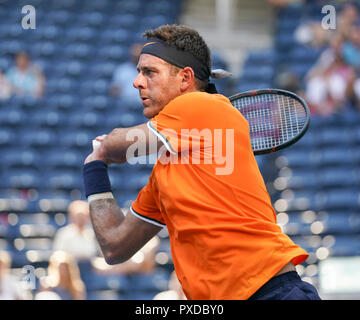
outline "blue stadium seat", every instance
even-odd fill
[[[333,128],[329,127],[325,127],[319,132],[318,133],[318,141],[321,147],[322,146],[333,146],[340,145],[342,146],[351,145],[353,139],[352,130],[348,129],[344,127]]]
[[[275,37],[275,42],[276,50],[278,50],[280,52],[289,50],[296,45],[296,42],[293,34],[291,32],[290,34],[286,33],[285,34],[281,33],[282,34],[276,34]]]
[[[92,269],[86,272],[82,272],[82,277],[88,292],[96,291],[101,290],[118,290],[116,291],[125,290],[128,288],[128,280],[126,276],[118,275],[106,275],[98,273]]]
[[[263,49],[265,50],[257,51],[259,50],[250,51],[245,61],[246,64],[255,66],[256,65],[271,65],[275,62],[276,56],[276,52],[272,49]]]
[[[309,150],[307,152],[301,149],[298,149],[296,144],[293,148],[289,148],[283,152],[282,151],[281,156],[285,158],[284,160],[285,166],[287,166],[290,168],[308,168],[310,169],[316,167],[320,162],[320,156],[318,152]]]
[[[106,18],[104,14],[100,12],[95,12],[97,11],[93,12],[87,12],[80,14],[79,13],[77,17],[78,19],[78,23],[83,26],[86,26],[99,27],[103,25]]]
[[[319,175],[319,183],[322,189],[327,189],[325,188],[353,187],[360,186],[360,180],[359,171],[354,169],[355,168],[349,167],[343,166],[343,167],[323,169]]]
[[[13,109],[7,110],[4,109],[0,110],[0,128],[8,127],[15,128],[21,126],[25,121],[26,116],[24,112],[20,109]]]
[[[6,151],[2,157],[3,164],[2,167],[5,168],[16,168],[21,169],[19,168],[40,169],[42,161],[41,160],[40,154],[31,148],[24,148],[14,147]]]
[[[319,203],[318,195],[314,190],[308,189],[310,190],[306,190],[302,189],[304,190],[299,190],[294,193],[294,197],[290,199],[286,200],[286,210],[291,211],[317,210],[318,206],[318,201]]]
[[[55,147],[50,149],[46,151],[46,157],[44,157],[43,162],[46,167],[52,170],[59,168],[77,169],[81,168],[81,166],[86,156],[84,153],[76,149],[77,148],[71,149],[67,148],[60,146],[62,147]]]
[[[299,245],[301,247],[309,253],[315,253],[315,252],[321,243],[321,238],[318,236],[311,235],[313,236],[307,235],[303,235],[305,236],[300,235],[298,236],[292,236],[291,238],[295,244]]]
[[[318,176],[316,171],[309,168],[306,168],[302,169],[293,169],[292,175],[290,177],[286,178],[286,182],[287,188],[294,189],[316,190],[319,185],[319,181]]]
[[[121,110],[120,108],[118,113],[114,114],[110,114],[106,116],[106,121],[105,123],[107,128],[128,127],[134,126],[145,122],[148,120],[139,112],[131,112],[129,111],[123,112],[119,111]]]
[[[151,15],[147,16],[142,19],[141,20],[141,26],[143,30],[145,30],[155,28],[161,25],[174,23],[170,17],[159,14],[154,13]]]
[[[73,112],[69,118],[68,123],[69,126],[73,128],[82,129],[95,129],[104,127],[105,121],[106,121],[105,117],[101,112],[89,111],[82,111],[78,110],[80,111]]]
[[[349,147],[344,146],[340,144],[336,145],[338,146],[327,147],[322,149],[319,149],[320,155],[320,164],[323,166],[351,166],[355,164],[356,162],[356,155],[353,149]]]
[[[34,189],[25,190],[23,189],[11,189],[10,184],[6,184],[5,188],[0,190],[0,200],[1,204],[0,208],[0,212],[8,213],[25,212],[33,212],[38,210],[35,202],[36,198],[37,191]]]
[[[87,147],[90,151],[92,147],[91,143],[92,141],[96,136],[92,131],[84,129],[76,129],[72,130],[70,129],[65,132],[62,133],[59,138],[59,144],[63,146],[64,147]]]
[[[16,142],[16,136],[15,130],[13,130],[9,128],[0,128],[0,148],[8,147],[14,144],[13,143],[15,140]]]
[[[82,95],[89,96],[98,94],[99,95],[104,95],[106,99],[109,92],[109,89],[110,85],[109,81],[103,78],[104,79],[90,80],[84,81],[80,86],[80,91]]]
[[[38,58],[53,58],[59,51],[59,47],[56,43],[52,42],[38,42],[33,45],[29,51],[30,56],[32,56]]]
[[[44,104],[50,108],[48,109],[54,109],[63,110],[66,112],[70,112],[75,109],[79,107],[79,103],[78,98],[71,94],[55,94],[44,98],[45,99]]]
[[[236,87],[235,91],[238,92],[243,92],[252,90],[263,89],[271,88],[272,86],[271,82],[252,81],[242,81],[242,79],[241,78],[235,86]]]
[[[100,41],[105,44],[109,44],[111,45],[115,44],[124,45],[129,44],[132,40],[132,33],[130,32],[126,29],[118,28],[114,30],[113,28],[108,28],[110,29],[106,29],[101,33],[101,37]]]
[[[104,61],[107,61],[120,62],[128,60],[128,49],[126,46],[120,45],[108,45],[103,47],[98,50],[98,54],[102,57]]]
[[[169,272],[162,270],[153,272],[152,274],[135,274],[129,276],[129,288],[131,288],[131,291],[137,291],[138,293],[143,292],[150,291],[150,293],[159,292],[159,291],[168,290],[168,283],[170,276]]]
[[[129,174],[124,174],[123,178],[125,185],[124,187],[130,191],[132,190],[134,191],[138,191],[145,186],[148,182],[150,174],[150,172],[143,172],[139,171],[141,172],[136,172]]]
[[[45,19],[44,20],[49,22],[53,25],[58,26],[66,26],[67,24],[71,24],[72,18],[74,14],[69,11],[58,8],[57,10],[52,10],[48,11],[46,16],[44,17]]]
[[[59,190],[70,191],[75,189],[82,190],[83,188],[83,183],[81,171],[81,167],[79,167],[79,170],[65,169],[57,169],[56,171],[52,172],[43,173],[43,188],[51,190]]]
[[[37,169],[32,169],[28,168],[22,169],[18,169],[17,168],[13,169],[4,171],[1,175],[0,184],[0,188],[8,188],[23,189],[38,188],[42,183],[41,176]]]
[[[337,189],[332,189],[327,191],[322,194],[319,203],[319,207],[325,210],[340,210],[338,209],[355,210],[359,207],[360,203],[360,193],[358,189],[354,188],[339,188]]]
[[[294,46],[289,54],[291,61],[296,62],[294,63],[301,62],[302,62],[306,64],[314,64],[319,56],[321,52],[321,51],[315,48],[300,45]]]
[[[34,110],[30,115],[29,120],[32,125],[38,128],[51,129],[59,129],[64,128],[65,124],[67,123],[67,119],[66,115],[62,112],[57,110],[50,110],[46,108],[44,109]]]
[[[93,48],[91,45],[83,43],[75,43],[66,46],[63,51],[63,53],[66,58],[73,59],[81,59],[82,61],[87,60],[91,58],[93,53]]]
[[[22,129],[19,134],[23,137],[22,142],[21,140],[21,145],[25,147],[44,148],[48,148],[52,146],[57,145],[58,141],[57,136],[53,130],[51,129],[40,129],[32,130],[28,129]]]
[[[22,214],[17,214],[18,221],[16,225],[18,226],[19,236],[23,238],[49,238],[49,240],[52,240],[56,232],[57,228],[55,224],[51,220],[49,215],[45,213],[26,213]],[[47,241],[45,239],[41,239],[38,243],[34,242],[30,245],[34,246],[30,249],[43,250],[52,250],[52,241]]]
[[[297,213],[293,212],[288,214],[289,220],[284,226],[283,224],[283,231],[287,234],[291,236],[296,235],[294,236],[305,235],[311,235],[312,233],[310,229],[310,224],[304,222],[302,217],[302,213]]]
[[[126,8],[121,8],[120,10],[121,14],[113,15],[109,18],[109,27],[116,29],[119,28],[130,30],[132,30],[132,31],[136,28],[139,17],[136,14],[126,13],[122,10],[126,10]],[[127,2],[125,3],[129,3],[131,2]]]
[[[272,66],[248,66],[250,65],[243,67],[243,72],[241,77],[242,81],[248,81],[252,82],[256,81],[261,82],[271,82],[273,78],[274,74],[274,70]]]
[[[360,253],[360,237],[357,235],[339,235],[335,237],[335,241],[334,245],[330,247],[330,255],[333,256],[358,256]]]
[[[94,66],[89,66],[89,70],[93,75],[96,78],[100,78],[104,77],[108,78],[112,78],[115,68],[116,70],[117,64],[110,61],[106,61],[108,62],[99,62],[93,65]]]
[[[86,27],[71,27],[66,29],[67,37],[68,41],[66,42],[69,44],[77,44],[90,43],[94,41],[98,36],[98,32],[95,28],[88,26],[84,26]]]
[[[331,211],[329,212],[322,212],[316,220],[322,222],[323,226],[322,234],[352,234],[359,233],[360,229],[360,218],[358,214],[349,212],[337,211]]]
[[[49,213],[58,213],[60,212],[67,213],[67,208],[71,201],[75,200],[80,199],[80,197],[74,198],[68,191],[64,190],[59,190],[39,189],[38,193],[37,206],[37,211]]]
[[[97,111],[105,112],[110,108],[112,107],[111,103],[113,103],[112,99],[105,95],[101,94],[91,94],[93,95],[88,95],[82,99],[82,101],[81,105],[83,110],[92,111],[96,112]]]

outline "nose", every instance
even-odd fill
[[[135,79],[133,83],[133,86],[137,89],[142,88],[142,90],[145,86],[145,80],[144,76],[140,72]]]

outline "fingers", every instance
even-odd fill
[[[108,134],[104,134],[100,136],[98,136],[94,139],[97,141],[101,141],[100,142],[104,140],[107,135]]]

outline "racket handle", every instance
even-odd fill
[[[92,140],[93,151],[94,150],[96,149],[100,146],[101,142],[99,141],[94,139],[95,140]]]

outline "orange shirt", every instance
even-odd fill
[[[149,127],[164,143],[168,151],[161,154],[154,167],[148,183],[140,192],[136,200],[132,203],[131,212],[140,218],[160,226],[166,225],[168,229],[174,266],[179,280],[188,299],[247,299],[291,260],[295,265],[307,260],[308,253],[290,240],[276,223],[276,215],[251,148],[248,123],[238,110],[233,107],[227,98],[221,95],[201,92],[186,93],[174,99],[156,116],[148,122]]]

